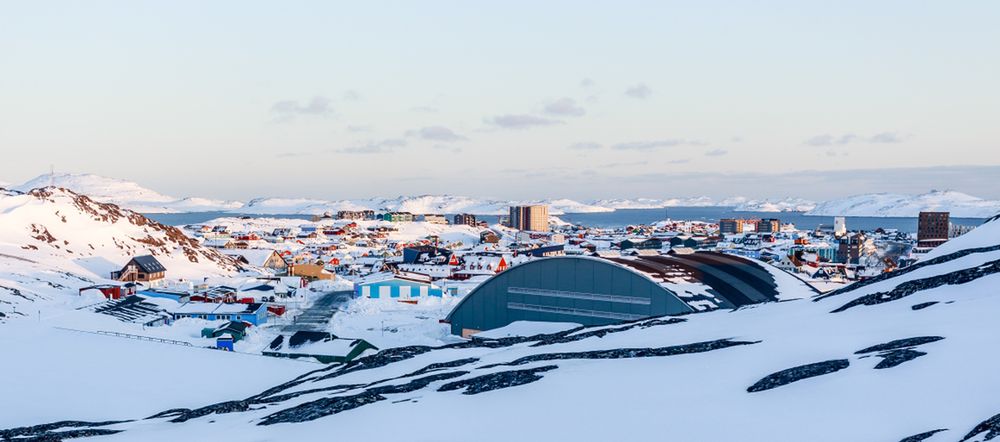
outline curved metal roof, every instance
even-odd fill
[[[686,255],[602,258],[573,256],[544,258],[525,262],[497,275],[482,283],[459,302],[445,320],[453,324],[453,332],[460,333],[464,328],[483,330],[505,325],[517,320],[564,321],[583,323],[587,325],[606,324],[647,317],[679,314],[723,308],[732,308],[754,303],[777,300],[776,282],[769,272],[753,261],[735,256],[712,252],[700,252]]]

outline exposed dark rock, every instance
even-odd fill
[[[804,365],[783,370],[769,375],[763,378],[751,386],[747,388],[747,392],[758,392],[771,389],[804,379],[832,373],[848,367],[850,362],[846,359],[839,359]]]
[[[299,396],[307,394],[313,394],[323,392],[328,392],[332,394],[342,393],[365,387],[371,384],[344,384],[332,386],[298,391],[289,393],[270,396],[256,396],[249,399],[253,404],[259,404],[280,403]]]
[[[922,261],[905,268],[888,273],[883,273],[879,275],[856,282],[848,286],[825,295],[814,298],[815,302],[829,297],[838,295],[852,291],[884,280],[901,276],[924,267],[944,263],[972,254],[979,253],[986,253],[1000,250],[1000,244],[992,246],[966,249],[937,257],[926,261]]]
[[[366,391],[355,395],[323,398],[276,412],[263,418],[258,424],[263,426],[281,423],[292,423],[310,421],[387,399],[377,394]]]
[[[911,308],[914,311],[923,309],[929,307],[938,303],[937,301],[929,301],[931,302],[926,302],[913,305]]]
[[[892,368],[903,363],[914,359],[918,357],[926,355],[927,353],[910,349],[899,349],[878,354],[879,357],[884,358],[873,368],[878,369]]]
[[[570,359],[615,359],[638,358],[668,356],[705,352],[729,347],[754,344],[760,341],[734,341],[727,339],[701,342],[696,343],[665,347],[653,348],[632,348],[576,352],[538,354],[522,357],[510,362],[486,365],[478,368],[485,369],[501,366],[517,366],[533,362]]]
[[[988,441],[1000,436],[1000,414],[997,414],[982,422],[975,427],[960,440],[960,442],[964,442],[970,440],[980,434],[986,433],[981,441]]]
[[[877,352],[900,349],[909,347],[913,347],[924,344],[938,341],[945,338],[938,336],[918,336],[920,337],[915,337],[900,339],[872,346],[855,352],[855,354],[863,354]]]
[[[61,432],[45,433],[24,438],[19,438],[15,441],[26,442],[61,442],[65,440],[79,438],[111,435],[122,432],[124,430],[117,430],[89,428],[87,429],[70,430]]]
[[[409,374],[402,376],[403,377],[407,377],[418,376],[433,371],[435,371],[447,368],[453,368],[477,362],[479,358],[466,358],[445,362],[430,364]]]
[[[223,402],[192,410],[185,411],[169,422],[178,423],[212,414],[223,414],[235,412],[241,412],[249,410],[251,403],[247,400],[231,401]]]
[[[150,416],[145,419],[154,419],[179,416],[186,412],[190,412],[192,410],[185,408],[174,408],[176,409],[171,409],[160,412]]]
[[[634,328],[646,328],[654,326],[674,324],[687,321],[683,318],[679,318],[673,317],[665,319],[649,319],[627,324],[629,325],[610,328],[602,328],[589,331],[581,332],[582,328],[567,331],[563,333],[541,336],[537,337],[539,342],[531,346],[534,347],[573,342],[592,337],[603,337],[608,334],[622,332],[630,330]]]
[[[85,431],[104,432],[102,433],[95,433],[92,435],[111,434],[119,432],[119,430],[100,430],[95,428],[100,427],[104,427],[121,423],[132,422],[129,420],[90,422],[82,421],[60,421],[32,426],[0,430],[0,439],[5,440],[17,439],[15,440],[51,440],[56,441],[60,440],[88,436],[78,432]],[[61,429],[71,429],[66,431],[54,432]]]
[[[425,387],[432,382],[443,380],[451,379],[465,375],[469,373],[468,371],[457,371],[455,372],[449,372],[432,375],[421,378],[415,379],[405,384],[381,386],[368,389],[367,391],[373,393],[382,395],[387,394],[398,394],[411,392]]]
[[[409,359],[434,349],[434,347],[424,346],[409,346],[407,347],[400,347],[383,350],[375,354],[356,359],[341,367],[333,373],[316,378],[315,380],[320,380],[333,378],[357,371],[365,370],[382,367],[389,364]]]
[[[947,429],[937,429],[929,431],[910,436],[899,441],[901,442],[919,442],[923,441],[940,432],[947,431]]]
[[[890,291],[871,294],[859,297],[832,311],[832,313],[841,312],[853,307],[861,305],[876,305],[901,299],[921,291],[935,288],[946,285],[956,285],[963,284],[1000,272],[1000,260],[995,260],[976,267],[956,271],[936,276],[908,281],[900,284]]]
[[[531,383],[543,378],[536,373],[545,372],[559,368],[554,365],[545,366],[530,369],[506,371],[488,374],[445,384],[438,388],[439,392],[449,391],[466,388],[461,394],[472,395],[494,390]]]

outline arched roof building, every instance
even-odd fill
[[[445,321],[450,323],[452,334],[468,336],[477,332],[502,327],[516,321],[572,322],[587,325],[604,325],[650,317],[681,314],[723,308],[734,308],[743,305],[776,300],[777,285],[772,275],[757,263],[741,257],[713,252],[700,252],[686,255],[623,257],[610,259],[574,256],[536,259],[514,267],[491,278],[473,290],[454,308]]]

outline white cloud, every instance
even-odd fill
[[[601,149],[603,146],[602,144],[594,142],[579,142],[568,146],[569,149],[583,151],[588,151]]]
[[[646,151],[660,148],[680,146],[683,145],[695,146],[704,145],[704,143],[696,140],[674,139],[668,139],[664,140],[639,141],[620,143],[613,145],[611,149],[618,150],[629,150]]]
[[[486,121],[501,128],[510,129],[526,129],[541,126],[550,126],[564,123],[558,120],[524,114],[509,114],[492,117]]]
[[[547,103],[543,109],[546,114],[556,116],[583,116],[586,112],[584,108],[578,105],[574,99],[565,97]]]
[[[339,152],[353,154],[369,154],[388,153],[394,151],[397,147],[402,147],[406,145],[406,141],[401,139],[384,139],[386,140],[372,141],[365,144],[348,148],[340,149]]]
[[[331,105],[332,101],[326,97],[316,96],[307,101],[300,102],[296,100],[284,100],[276,102],[272,105],[270,111],[279,118],[285,120],[291,119],[297,116],[323,116],[332,114],[333,110]]]
[[[625,90],[625,95],[632,98],[641,99],[645,99],[651,96],[653,92],[652,89],[643,83],[639,83],[630,87]]]
[[[445,142],[450,142],[466,140],[467,138],[456,133],[447,127],[441,126],[429,126],[414,130],[407,131],[407,135],[418,137],[425,140]]]
[[[903,137],[894,132],[881,132],[868,137],[860,136],[852,133],[848,133],[840,135],[823,134],[812,137],[804,141],[804,144],[811,146],[839,146],[857,143],[886,144],[899,143],[904,141]]]

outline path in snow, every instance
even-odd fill
[[[326,331],[328,325],[335,312],[344,304],[350,300],[353,293],[352,291],[333,291],[325,294],[314,302],[311,307],[306,309],[294,319],[294,323],[282,327],[282,332],[293,332],[305,330],[312,331]]]

